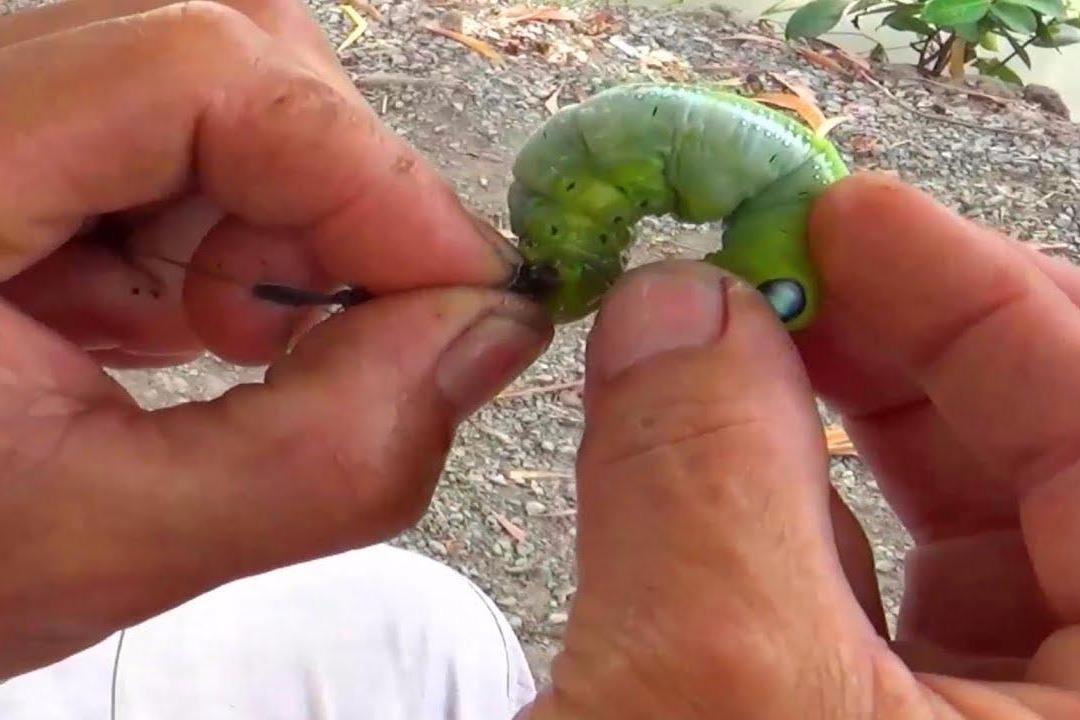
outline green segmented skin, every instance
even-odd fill
[[[742,277],[764,292],[790,331],[810,324],[819,306],[819,283],[806,248],[807,219],[815,197],[849,173],[833,144],[790,116],[732,92],[684,84],[629,84],[608,89],[556,113],[526,141],[516,158],[508,198],[511,226],[528,266],[548,268],[552,279],[538,294],[558,324],[580,319],[595,310],[606,291],[625,270],[625,254],[632,243],[634,225],[645,216],[669,216],[693,224],[724,222],[723,246],[703,259]]]

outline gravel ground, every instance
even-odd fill
[[[738,25],[723,11],[581,10],[582,24],[560,22],[497,24],[505,4],[397,1],[376,5],[380,15],[358,42],[340,56],[381,117],[439,165],[469,203],[506,228],[505,196],[513,155],[526,134],[545,119],[553,92],[563,105],[609,84],[637,77],[738,80],[744,88],[779,90],[778,79],[812,88],[825,115],[850,117],[831,132],[852,168],[891,170],[968,215],[1078,260],[1080,150],[1078,126],[1024,102],[1003,85],[980,85],[981,91],[1008,99],[1002,102],[927,84],[901,68],[873,66],[874,84],[827,69],[776,43],[730,39],[738,33],[762,33],[757,25]],[[575,587],[573,559],[575,493],[571,472],[583,422],[578,383],[583,374],[583,351],[590,320],[560,329],[550,350],[511,388],[517,394],[484,407],[461,429],[432,507],[418,527],[394,542],[443,561],[465,573],[491,594],[519,632],[539,677],[547,678],[548,662],[558,643]],[[861,520],[872,541],[889,620],[894,624],[902,587],[902,564],[910,541],[857,457],[834,458],[832,479]],[[261,369],[237,368],[208,357],[175,369],[115,374],[147,408],[215,397],[237,383],[260,381]],[[711,235],[666,221],[645,221],[633,263],[671,256],[699,256]],[[485,39],[503,54],[504,64],[496,64],[459,43],[422,28],[432,22]],[[311,6],[335,46],[347,36],[352,23],[332,5]],[[408,79],[431,76],[423,85]]]

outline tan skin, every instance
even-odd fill
[[[498,291],[513,271],[513,254],[467,212],[429,164],[380,125],[339,68],[316,26],[293,0],[159,7],[152,0],[76,0],[0,21],[0,217],[0,370],[0,647],[0,678],[38,668],[234,578],[388,538],[413,523],[426,507],[457,423],[529,365],[552,335],[536,307]],[[837,184],[815,206],[810,243],[824,280],[826,301],[819,322],[792,339],[753,290],[699,262],[664,263],[630,272],[606,299],[588,343],[585,438],[579,457],[578,590],[551,688],[520,715],[528,720],[630,718],[963,718],[993,720],[1080,718],[1080,374],[1080,270],[964,220],[921,193],[887,177],[857,176]],[[846,426],[918,546],[910,560],[899,639],[886,641],[868,543],[829,485],[827,456],[812,399],[816,391],[844,413]],[[165,411],[143,412],[100,368],[172,365],[207,349],[239,362],[272,364],[267,383]],[[363,284],[382,296],[315,327],[307,313],[257,303],[236,286],[145,259],[157,253],[241,277],[323,288],[343,282]],[[124,255],[75,231],[102,211],[120,211],[132,227]]]

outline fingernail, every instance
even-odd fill
[[[552,326],[541,308],[530,303],[515,298],[511,298],[478,319],[451,343],[441,356],[436,371],[436,381],[442,393],[456,409],[460,418],[469,415],[490,399],[532,363],[545,349],[552,335]]]
[[[497,255],[499,259],[507,268],[508,277],[517,270],[523,260],[522,256],[512,244],[492,225],[474,213],[470,212],[470,217],[477,231]]]
[[[629,276],[612,290],[600,314],[594,336],[590,341],[592,365],[600,379],[607,380],[629,368],[662,353],[679,348],[707,345],[722,336],[726,323],[726,299],[728,278],[718,270],[699,263],[673,262],[647,267]]]

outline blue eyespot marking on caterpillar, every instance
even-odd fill
[[[764,295],[780,318],[782,322],[786,322],[798,316],[806,306],[806,296],[802,285],[796,280],[781,278],[767,281],[758,286],[758,290]]]

